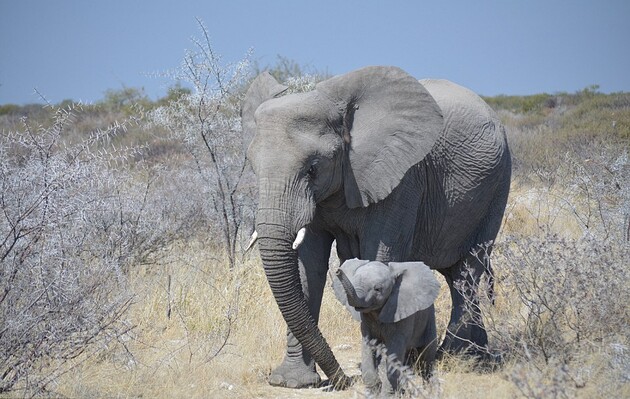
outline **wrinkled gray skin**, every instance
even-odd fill
[[[260,253],[270,287],[288,327],[288,350],[283,362],[270,376],[271,385],[299,387],[317,384],[321,380],[315,369],[315,361],[335,385],[342,387],[350,384],[317,326],[331,245],[336,238],[339,260],[356,258],[386,262],[420,260],[443,274],[450,288],[453,306],[447,335],[440,349],[460,352],[473,346],[482,350],[487,347],[487,337],[478,313],[476,284],[490,265],[470,253],[480,245],[494,240],[500,226],[509,190],[511,165],[504,129],[494,112],[475,93],[445,80],[417,80],[396,67],[367,67],[320,82],[312,92],[283,95],[284,88],[267,73],[260,74],[250,85],[242,108],[243,128],[250,162],[258,178],[259,198],[256,225]],[[296,251],[292,246],[297,233],[304,226],[307,230],[303,242]],[[466,299],[471,301],[475,312],[467,313]],[[463,274],[465,261],[473,273]],[[463,294],[455,287],[464,286]]]
[[[369,394],[380,394],[385,396],[399,390],[400,367],[386,366],[388,381],[381,382],[378,372],[378,367],[381,359],[375,351],[375,344],[383,344],[387,350],[388,356],[394,354],[399,362],[417,362],[426,380],[430,375],[437,348],[437,338],[433,303],[439,294],[440,285],[429,268],[421,262],[392,262],[386,265],[382,262],[353,259],[344,262],[333,281],[335,295],[361,323],[361,329],[363,340],[361,370],[364,382]],[[417,359],[411,358],[415,354]]]

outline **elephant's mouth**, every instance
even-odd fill
[[[354,307],[355,310],[360,313],[369,313],[378,309],[372,306],[370,307]]]

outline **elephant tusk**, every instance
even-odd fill
[[[248,252],[253,246],[257,240],[258,239],[258,235],[257,231],[254,231],[248,244],[245,250],[245,252]]]
[[[306,231],[306,230],[305,226],[298,231],[294,242],[293,243],[292,247],[294,250],[298,248],[302,243],[304,239]]]

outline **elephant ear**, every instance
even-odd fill
[[[343,304],[352,315],[355,320],[359,321],[361,320],[360,313],[353,307],[349,305],[347,299],[347,295],[339,279],[334,275],[332,279],[333,290],[337,299]],[[358,268],[370,262],[368,261],[354,258],[346,261],[340,267],[349,278],[353,277]]]
[[[396,279],[393,289],[386,303],[383,307],[379,315],[379,320],[384,323],[392,323],[397,322],[410,316],[417,312],[428,308],[433,304],[439,293],[440,288],[440,284],[435,277],[432,271],[423,262],[402,262],[404,263],[391,262],[389,265]]]
[[[265,71],[258,75],[251,83],[246,93],[241,110],[241,116],[243,135],[243,144],[245,153],[256,132],[256,126],[254,116],[256,110],[261,104],[269,99],[277,97],[286,91],[288,87],[278,83],[275,79],[269,72]]]
[[[386,198],[398,184],[409,169],[423,159],[431,150],[443,130],[443,120],[441,110],[429,92],[414,78],[399,68],[391,67],[373,66],[331,78],[318,84],[316,89],[338,106],[343,116],[344,138],[350,142],[348,166],[344,172],[344,178],[346,201],[350,208],[365,207]]]
[[[421,161],[430,151],[442,132],[443,122],[441,109],[426,89],[414,78],[400,68],[392,67],[373,66],[364,68],[320,82],[316,89],[337,105],[344,118],[344,138],[350,142],[348,164],[344,172],[344,183],[347,204],[351,208],[364,207],[381,200],[388,196],[411,167]]]

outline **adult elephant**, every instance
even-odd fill
[[[336,238],[339,260],[355,258],[385,262],[419,260],[442,273],[449,285],[453,305],[447,335],[440,349],[454,351],[487,348],[487,336],[480,317],[476,288],[482,274],[490,265],[475,250],[495,239],[502,220],[510,185],[511,161],[503,126],[491,108],[469,90],[444,80],[417,80],[396,67],[366,67],[319,83],[312,92],[283,95],[285,88],[266,72],[259,75],[248,89],[242,111],[245,140],[249,143],[248,156],[258,178],[259,194],[256,229],[261,257],[270,287],[288,327],[288,348],[284,361],[270,376],[271,385],[299,387],[317,384],[320,380],[315,368],[315,361],[334,384],[345,385],[349,382],[317,326],[331,245]]]

